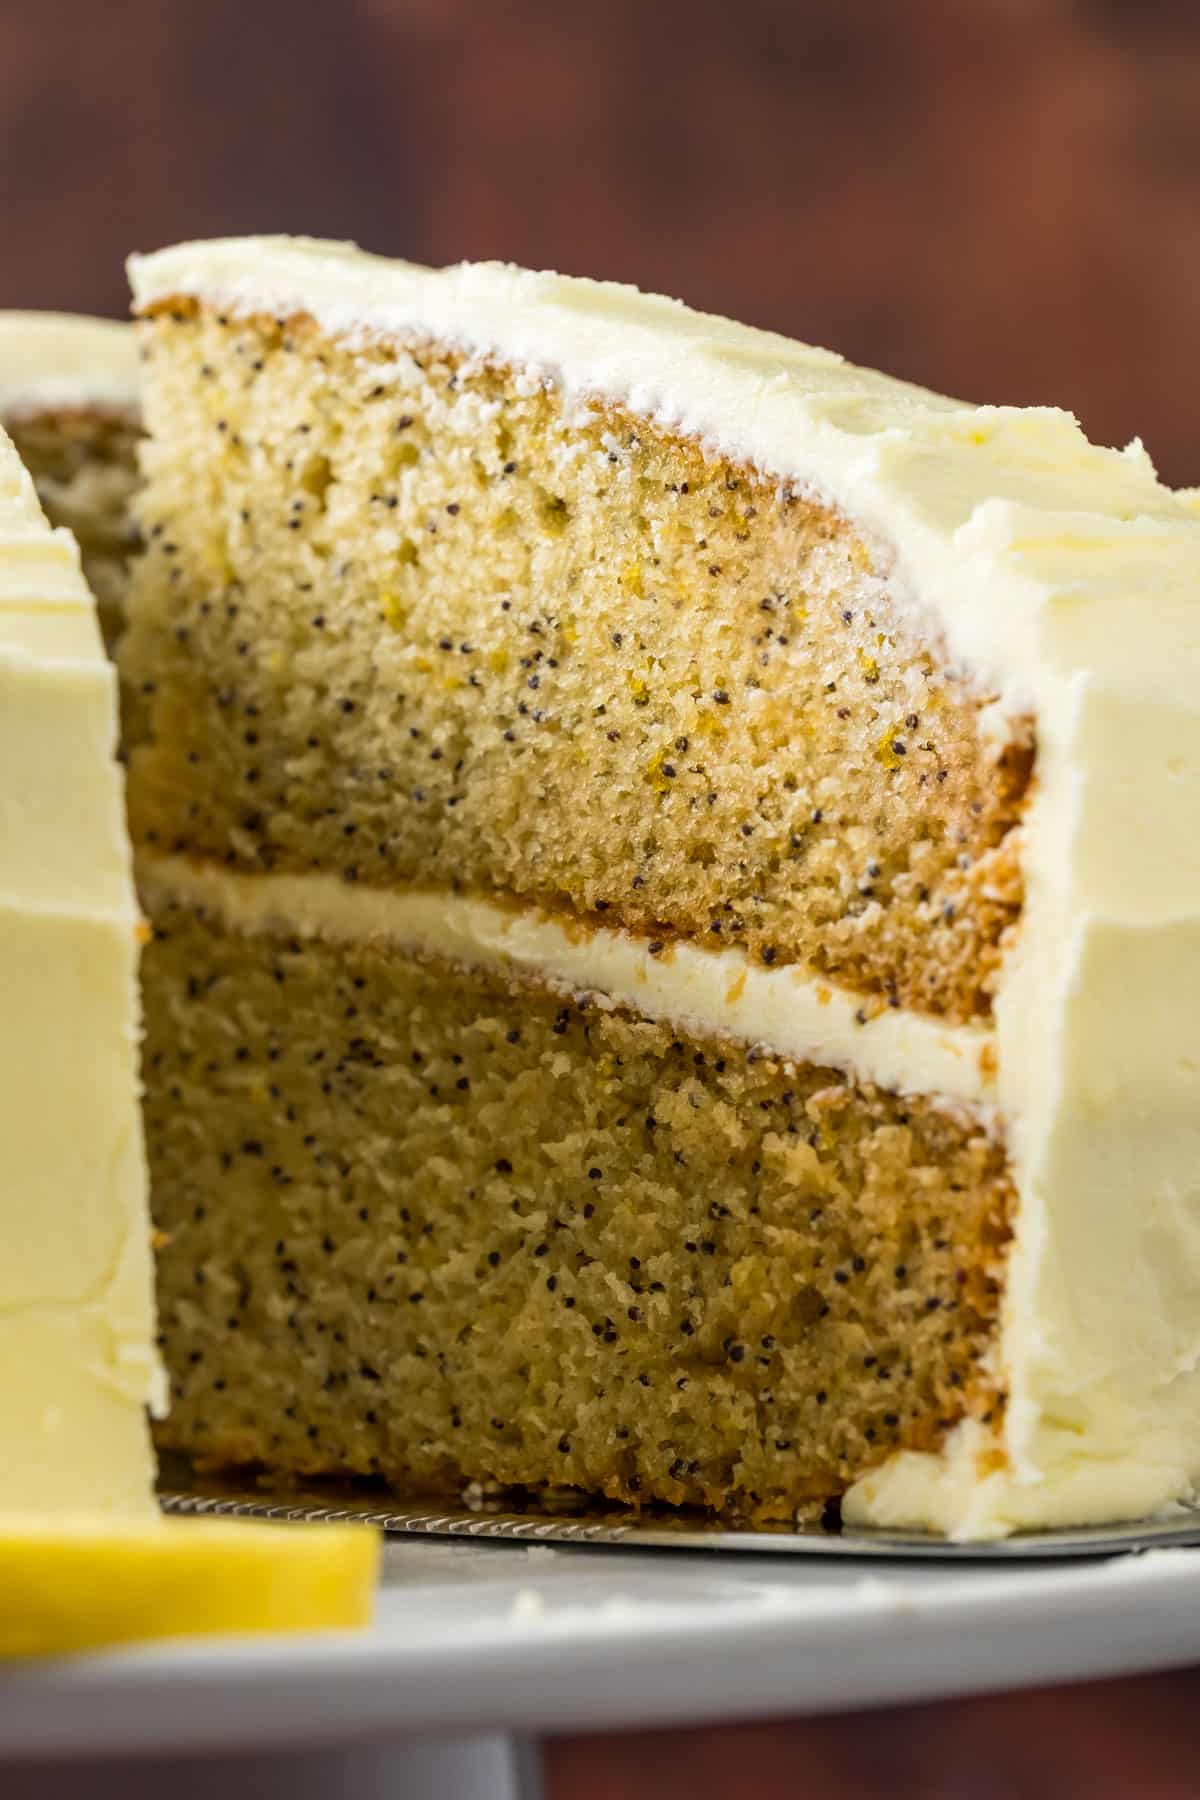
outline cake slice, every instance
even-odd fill
[[[0,1270],[0,1514],[152,1514],[153,1462],[144,1409],[161,1398],[162,1382],[153,1348],[149,1227],[137,1073],[138,1008],[135,979],[140,929],[115,760],[116,688],[72,538],[49,528],[12,444],[0,433],[0,1071],[4,1253]]]
[[[137,540],[130,505],[136,478],[136,443],[140,432],[136,336],[129,325],[76,315],[0,311],[0,428],[7,429],[35,482],[39,499],[52,525],[70,528],[80,546],[84,576],[97,602],[104,640],[111,648],[119,629],[128,558]]]
[[[851,1518],[973,1535],[1138,1515],[1189,1493],[1200,1462],[1200,641],[1195,628],[1200,528],[1141,452],[1093,448],[1062,412],[970,407],[636,291],[487,265],[431,272],[327,244],[270,239],[183,246],[132,263],[145,366],[144,540],[122,652],[131,817],[154,942],[145,959],[147,1126],[161,1253],[159,1303],[174,1400],[163,1440],[210,1464],[383,1477],[406,1490],[523,1483],[784,1520],[840,1498]]]

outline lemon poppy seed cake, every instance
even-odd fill
[[[0,311],[0,419],[33,477],[39,499],[52,525],[69,528],[79,544],[84,575],[97,604],[103,638],[111,650],[119,628],[128,561],[137,540],[130,503],[137,478],[136,449],[139,431],[137,348],[131,326],[77,315]]]
[[[1063,413],[970,407],[636,291],[487,265],[432,272],[318,242],[211,242],[133,260],[147,422],[138,561],[120,653],[132,828],[153,942],[144,958],[146,1122],[161,1251],[158,1294],[173,1400],[164,1440],[207,1464],[384,1477],[405,1491],[522,1483],[786,1520],[840,1496],[849,1517],[978,1535],[1039,1523],[1132,1516],[1185,1494],[1199,1465],[1200,802],[1194,613],[1200,529],[1140,452],[1094,449]]]

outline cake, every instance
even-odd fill
[[[136,444],[139,433],[137,348],[130,325],[73,315],[0,311],[0,426],[6,428],[33,477],[41,504],[52,524],[71,529],[80,547],[84,575],[97,602],[104,641],[111,647],[118,631],[127,560],[136,542],[130,503],[136,479]]]
[[[771,1521],[840,1503],[847,1518],[982,1537],[1018,1528],[1131,1518],[1189,1495],[1200,1463],[1196,777],[1194,605],[1200,542],[1194,506],[1160,486],[1143,451],[1093,448],[1062,412],[970,407],[635,291],[486,265],[433,273],[311,241],[251,240],[179,247],[133,263],[148,427],[139,560],[121,652],[131,817],[153,942],[144,958],[146,1122],[158,1226],[162,1342],[173,1389],[163,1440],[209,1466],[257,1464],[278,1475],[373,1475],[408,1491],[545,1485]]]
[[[150,1234],[138,1094],[136,965],[140,930],[116,762],[116,687],[71,536],[46,525],[29,476],[0,431],[0,993],[0,1090],[3,1094],[3,1195],[5,1251],[0,1278],[0,1514],[152,1516],[153,1459],[144,1413],[163,1388],[152,1341]]]

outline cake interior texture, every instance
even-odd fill
[[[1034,755],[1026,720],[996,741],[982,691],[898,610],[865,542],[842,516],[812,497],[611,403],[579,406],[525,371],[414,337],[349,347],[305,317],[241,316],[172,296],[142,322],[148,432],[138,508],[143,537],[120,654],[131,816],[155,938],[144,956],[146,1117],[160,1255],[161,1331],[174,1394],[162,1440],[210,1464],[383,1476],[403,1489],[438,1492],[465,1482],[559,1486],[772,1519],[822,1505],[897,1449],[935,1449],[963,1417],[994,1418],[1004,1399],[992,1359],[1014,1195],[996,1110],[883,1090],[845,1068],[788,1060],[708,1025],[647,1019],[632,1002],[466,965],[426,946],[245,925],[171,886],[172,861],[245,879],[331,878],[344,889],[465,894],[556,920],[582,941],[601,928],[628,931],[664,962],[684,943],[833,984],[867,1021],[894,1009],[963,1030],[987,1026],[996,972],[1020,911],[1019,828]]]
[[[419,342],[347,350],[300,321],[227,320],[209,308],[171,303],[145,326],[150,430],[142,514],[147,539],[124,657],[133,828],[139,843],[264,871],[340,870],[348,880],[481,891],[653,935],[741,945],[768,964],[799,961],[874,1000],[963,1020],[986,1015],[1002,946],[1021,904],[1014,836],[1032,761],[1031,738],[1019,734],[996,754],[980,723],[989,696],[944,664],[898,615],[855,530],[817,502],[613,407],[571,410],[544,384]]]
[[[208,1462],[384,1476],[401,1489],[448,1491],[465,1476],[532,1486],[548,1482],[620,1498],[695,1503],[776,1519],[837,1494],[864,1465],[897,1448],[930,1449],[967,1408],[986,1416],[998,1398],[979,1367],[995,1324],[1011,1198],[1002,1150],[973,1122],[930,1100],[907,1099],[608,1007],[374,945],[330,945],[227,931],[204,909],[175,902],[149,882],[156,937],[146,956],[148,1126],[159,1229],[161,1322],[174,1385],[163,1440]]]
[[[137,456],[140,427],[132,415],[108,407],[79,404],[69,407],[53,406],[17,411],[3,422],[33,480],[42,506],[51,524],[71,529],[79,545],[84,573],[96,601],[105,645],[112,653],[121,627],[129,560],[138,542],[131,501],[138,481]]]

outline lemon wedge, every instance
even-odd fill
[[[167,1637],[252,1632],[304,1632],[361,1627],[369,1622],[380,1559],[380,1534],[361,1525],[283,1524],[227,1519],[152,1519],[145,1521],[58,1520],[44,1524],[0,1519],[0,1658],[46,1656]]]

